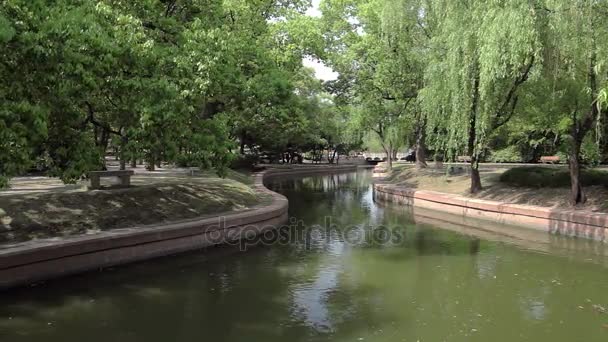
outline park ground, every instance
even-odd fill
[[[230,170],[224,179],[211,172],[193,171],[189,169],[170,167],[150,172],[139,166],[135,171],[130,188],[115,188],[107,180],[102,190],[88,191],[86,179],[75,184],[66,185],[56,178],[30,176],[11,179],[11,188],[0,192],[0,248],[35,239],[53,239],[85,234],[94,234],[104,230],[151,225],[191,219],[216,216],[236,211],[247,211],[270,200],[266,195],[258,193],[252,188],[253,180],[250,173]],[[556,208],[572,208],[569,202],[570,192],[566,166],[506,166],[497,164],[481,166],[481,176],[484,190],[472,196],[468,191],[471,182],[465,164],[436,168],[432,162],[428,168],[419,170],[409,163],[397,163],[386,180],[395,184],[417,189],[436,191],[501,202],[534,205]],[[588,183],[585,189],[588,199],[586,203],[576,208],[586,210],[608,212],[608,169],[594,169],[583,172],[583,181]]]
[[[563,165],[555,166],[502,166],[498,164],[481,166],[480,173],[484,190],[476,194],[469,194],[470,178],[464,165],[456,166],[450,174],[446,167],[438,169],[431,162],[428,168],[418,170],[411,164],[397,164],[394,168],[392,173],[387,177],[387,181],[399,185],[422,190],[427,190],[462,195],[468,197],[507,203],[534,205],[555,208],[565,208],[572,209],[570,202],[570,192],[567,166]],[[608,212],[608,171],[604,168],[587,170],[583,172],[583,183],[588,182],[584,189],[587,196],[587,203],[575,207],[578,209],[603,212]]]
[[[268,200],[263,194],[256,193],[252,187],[253,181],[249,173],[229,170],[227,177],[221,178],[211,172],[193,172],[188,169],[169,168],[150,172],[139,166],[132,178],[132,187],[120,189],[113,187],[111,178],[102,179],[108,186],[96,191],[89,191],[85,180],[75,184],[65,185],[58,179],[45,177],[20,177],[13,179],[9,190],[0,192],[0,245],[9,245],[34,239],[51,238],[60,238],[74,235],[91,234],[106,230],[140,226],[221,215],[228,212],[249,210],[253,207]]]

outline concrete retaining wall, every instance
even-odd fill
[[[441,211],[460,216],[490,221],[502,224],[513,225],[561,235],[572,236],[601,241],[608,241],[608,214],[577,210],[556,209],[527,205],[511,204],[468,198],[456,195],[430,191],[412,189],[395,185],[378,183],[374,185],[374,199],[389,201],[411,206]]]
[[[73,237],[59,240],[45,240],[28,242],[0,249],[0,289],[17,286],[85,271],[189,251],[252,237],[265,231],[277,228],[288,220],[288,202],[285,197],[266,188],[262,182],[272,177],[340,172],[356,170],[356,165],[335,167],[314,166],[271,169],[260,173],[255,176],[254,186],[258,192],[270,194],[272,200],[270,204],[258,206],[251,210],[235,213],[231,213],[218,217],[184,221],[152,227],[138,227],[105,231],[94,235]]]
[[[303,165],[298,165],[290,166],[288,165],[280,167],[274,167],[264,172],[264,179],[271,179],[275,177],[281,177],[285,176],[289,177],[298,176],[303,176],[325,174],[356,171],[359,166],[352,164],[331,166],[325,165],[305,164]]]

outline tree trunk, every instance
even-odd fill
[[[155,160],[153,156],[150,156],[149,160],[148,158],[148,162],[146,168],[149,171],[155,171],[155,167],[156,163]]]
[[[569,168],[571,183],[571,202],[573,205],[582,204],[586,202],[586,197],[583,190],[580,178],[580,155],[581,139],[578,137],[573,137],[573,145],[570,151],[569,158]]]
[[[470,158],[471,178],[471,182],[470,193],[474,194],[482,190],[482,186],[479,171],[479,162],[477,153],[475,150],[476,137],[475,116],[473,116],[470,125],[469,130],[468,153]]]
[[[388,148],[384,148],[387,159],[386,164],[387,162],[387,171],[392,171],[393,152],[393,149],[389,146]]]
[[[475,156],[471,156],[471,185],[470,192],[473,194],[477,193],[482,190],[482,186],[480,177],[479,168],[479,164],[476,157]]]
[[[600,115],[596,100],[592,103],[590,111],[586,113],[584,117],[577,119],[575,114],[573,114],[573,120],[574,122],[570,129],[570,134],[572,142],[571,148],[569,154],[569,168],[571,183],[571,203],[574,205],[586,203],[586,197],[583,190],[580,177],[580,149],[585,136],[592,127],[595,120]]]
[[[127,136],[123,135],[120,138],[120,145],[118,153],[116,154],[120,161],[120,170],[125,170],[126,168],[126,146],[128,142],[128,140]]]
[[[441,153],[436,151],[435,154],[434,158],[435,162],[435,168],[438,169],[442,169],[444,165],[443,163],[444,161],[444,153]]]
[[[131,168],[136,168],[137,166],[137,160],[136,158],[132,158],[131,161]]]
[[[334,164],[334,163],[336,156],[337,149],[334,149],[333,152],[332,156],[330,160],[330,164]]]
[[[99,144],[100,148],[101,147],[104,157],[106,156],[107,151],[109,143],[110,134],[106,129],[102,129],[101,138]]]
[[[571,201],[573,205],[582,204],[586,203],[586,197],[583,190],[580,177],[580,153],[581,145],[586,134],[592,127],[596,119],[602,114],[598,105],[598,84],[596,76],[596,54],[594,48],[592,51],[588,73],[588,79],[592,102],[590,109],[582,118],[578,119],[575,110],[572,114],[573,124],[570,129],[572,140],[572,145],[569,156],[569,169],[571,181]]]
[[[470,113],[469,112],[470,123],[468,135],[468,153],[470,158],[471,168],[471,185],[470,192],[474,194],[482,190],[482,186],[479,171],[479,163],[478,156],[479,154],[475,147],[477,142],[476,129],[476,116],[479,99],[479,89],[480,79],[478,71],[477,72],[474,84],[474,90],[473,101]]]
[[[426,132],[425,127],[419,127],[418,130],[416,140],[416,148],[415,152],[416,162],[416,168],[420,169],[427,168],[426,155],[426,148],[425,144],[426,136]]]

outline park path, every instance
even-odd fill
[[[0,196],[7,196],[21,194],[54,192],[66,192],[87,191],[88,180],[82,180],[74,184],[64,184],[59,178],[40,176],[23,176],[10,179],[10,188],[0,191]],[[166,165],[153,171],[147,171],[144,165],[138,165],[134,168],[127,167],[127,170],[133,170],[135,173],[132,179],[132,184],[137,185],[145,185],[162,182],[178,180],[192,175],[197,168],[185,168]],[[481,163],[480,167],[485,169],[502,168],[500,169],[524,166],[537,166],[565,168],[566,164],[553,165],[549,164],[500,163]],[[106,156],[106,165],[109,170],[119,170],[119,162],[110,156]],[[445,163],[445,165],[468,166],[466,163]],[[395,166],[404,164],[413,166],[415,164],[403,162],[395,162]],[[608,165],[601,165],[596,168],[608,171]],[[117,181],[110,178],[108,182]]]
[[[39,193],[56,192],[70,192],[87,191],[88,180],[81,180],[74,184],[64,184],[59,178],[42,176],[23,176],[10,179],[10,188],[0,191],[0,196],[6,196]],[[190,176],[195,168],[183,168],[166,165],[153,171],[149,171],[145,169],[144,165],[139,165],[134,168],[127,167],[128,170],[133,170],[135,173],[131,181],[135,185],[145,185],[162,182],[178,180]],[[119,170],[119,163],[112,157],[106,157],[106,165],[109,170]],[[103,181],[119,183],[118,181],[111,178]]]

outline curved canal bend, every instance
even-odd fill
[[[191,253],[58,280],[36,287],[0,293],[0,341],[147,341],[433,341],[607,341],[608,335],[608,285],[605,246],[592,242],[552,238],[537,251],[494,238],[480,238],[416,223],[405,208],[373,203],[370,171],[354,173],[275,180],[269,187],[289,197],[293,229],[284,230],[280,240],[268,246],[258,246],[240,254],[234,247],[221,247],[202,253]]]

